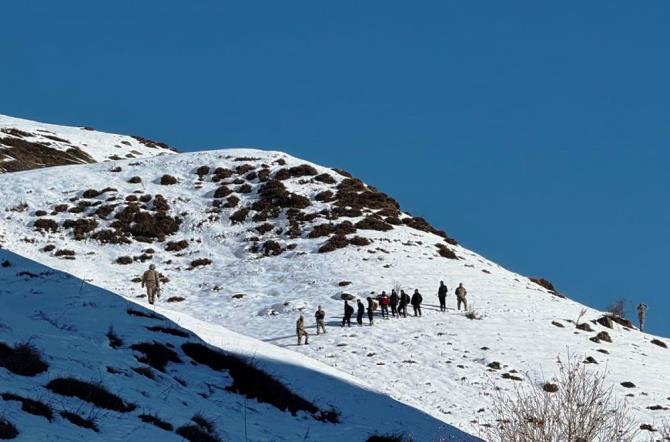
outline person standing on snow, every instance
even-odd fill
[[[647,305],[643,303],[640,303],[637,307],[638,318],[639,322],[639,327],[640,331],[644,331],[644,326],[646,317]]]
[[[464,306],[464,310],[467,310],[467,302],[466,298],[467,292],[463,285],[463,283],[460,283],[458,288],[457,288],[455,292],[457,299],[457,309],[460,311],[461,304],[465,305]]]
[[[352,316],[354,312],[354,308],[348,304],[348,300],[345,300],[344,310],[344,314],[342,322],[342,327],[346,325],[350,327],[351,325],[351,316]]]
[[[395,318],[398,313],[398,309],[399,297],[395,289],[392,289],[392,290],[391,294],[389,298],[389,302],[391,309],[392,316]]]
[[[390,303],[389,299],[385,292],[386,291],[383,291],[379,299],[379,303],[381,307],[381,313],[382,319],[388,319],[388,307]]]
[[[373,316],[375,308],[374,303],[374,302],[371,297],[367,297],[368,306],[367,309],[369,324],[371,327],[373,324]]]
[[[445,285],[443,281],[440,281],[440,285],[438,289],[438,297],[440,305],[440,311],[444,312],[445,310],[446,312],[446,299],[448,291],[448,289],[446,285]]]
[[[302,338],[304,335],[305,339],[305,345],[308,345],[308,338],[309,336],[304,327],[304,316],[301,314],[299,318],[296,323],[296,332],[298,341],[298,345],[302,345]]]
[[[325,312],[320,305],[319,305],[317,310],[315,314],[316,324],[317,330],[316,334],[318,335],[320,334],[320,330],[322,330],[324,334],[326,334],[325,323]]]
[[[156,265],[152,264],[149,266],[149,270],[145,271],[142,277],[141,287],[146,287],[148,300],[149,304],[153,305],[157,296],[159,297],[160,287],[160,278],[159,273],[155,270],[155,266]]]
[[[411,298],[411,303],[413,307],[414,312],[414,316],[421,316],[421,304],[423,299],[421,294],[419,292],[416,288]]]
[[[407,316],[407,306],[410,302],[410,297],[403,291],[405,290],[401,290],[399,305],[398,310],[399,318],[401,315],[406,318]]]
[[[362,303],[360,299],[358,299],[357,302],[357,322],[359,326],[363,326],[363,317],[365,313],[365,307],[363,303]]]

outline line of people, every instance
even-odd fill
[[[398,294],[394,288],[388,296],[384,290],[376,299],[370,296],[366,298],[367,306],[358,298],[356,309],[345,299],[344,304],[344,313],[341,326],[351,326],[352,317],[356,312],[356,321],[359,326],[363,326],[363,321],[366,311],[370,327],[374,322],[374,312],[379,308],[382,319],[389,319],[389,309],[392,317],[407,318],[407,308],[411,304],[415,317],[422,317],[421,306],[424,298],[416,288],[411,297],[403,290]],[[302,345],[302,338],[308,345],[309,334],[305,331],[305,315],[301,314],[296,324],[296,332],[298,340],[298,345]],[[461,282],[455,291],[457,302],[457,310],[461,311],[461,306],[467,311],[467,291]],[[317,334],[326,333],[325,324],[325,312],[319,304],[315,315]],[[445,312],[448,288],[441,280],[437,294],[440,306],[440,311]]]

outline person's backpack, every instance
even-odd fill
[[[372,310],[375,311],[377,310],[378,306],[378,305],[377,301],[373,300],[372,301]]]

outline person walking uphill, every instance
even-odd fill
[[[398,313],[398,309],[399,297],[395,289],[393,289],[389,298],[389,302],[391,309],[391,313],[394,318],[395,318]]]
[[[446,285],[445,285],[443,281],[440,281],[440,285],[438,289],[438,297],[440,305],[440,311],[444,312],[445,310],[446,312],[446,299],[448,291],[448,289]]]
[[[463,285],[463,283],[460,283],[458,288],[457,288],[455,292],[457,299],[457,309],[460,311],[461,304],[465,305],[464,306],[464,310],[467,310],[467,302],[466,298],[467,292]]]
[[[309,336],[304,327],[304,316],[301,314],[299,318],[296,323],[296,332],[298,341],[298,345],[302,345],[302,338],[304,335],[305,339],[305,345],[308,345],[308,338]]]
[[[357,304],[357,322],[359,326],[363,326],[363,319],[365,312],[365,307],[363,303],[362,303],[360,299],[358,299]]]
[[[354,312],[354,307],[350,306],[347,300],[345,300],[344,310],[344,314],[342,322],[342,327],[346,325],[350,327],[351,325],[351,316],[352,316]]]
[[[647,308],[648,308],[646,304],[640,303],[637,307],[638,318],[639,322],[639,327],[640,331],[644,331],[644,327],[646,315]]]
[[[421,304],[423,300],[422,296],[419,292],[416,288],[411,298],[411,303],[413,307],[414,312],[414,316],[421,316]]]
[[[152,264],[149,266],[149,270],[145,271],[142,277],[141,287],[146,287],[148,300],[149,304],[153,305],[157,295],[159,298],[160,286],[160,277],[159,273],[155,270],[155,266],[156,265]]]
[[[317,330],[316,334],[319,335],[321,330],[325,334],[326,334],[325,323],[325,312],[320,305],[319,305],[317,310],[315,314],[316,324]]]

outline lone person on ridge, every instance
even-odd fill
[[[637,307],[637,309],[639,324],[640,331],[644,331],[645,318],[646,318],[647,305],[643,303],[640,303]]]

